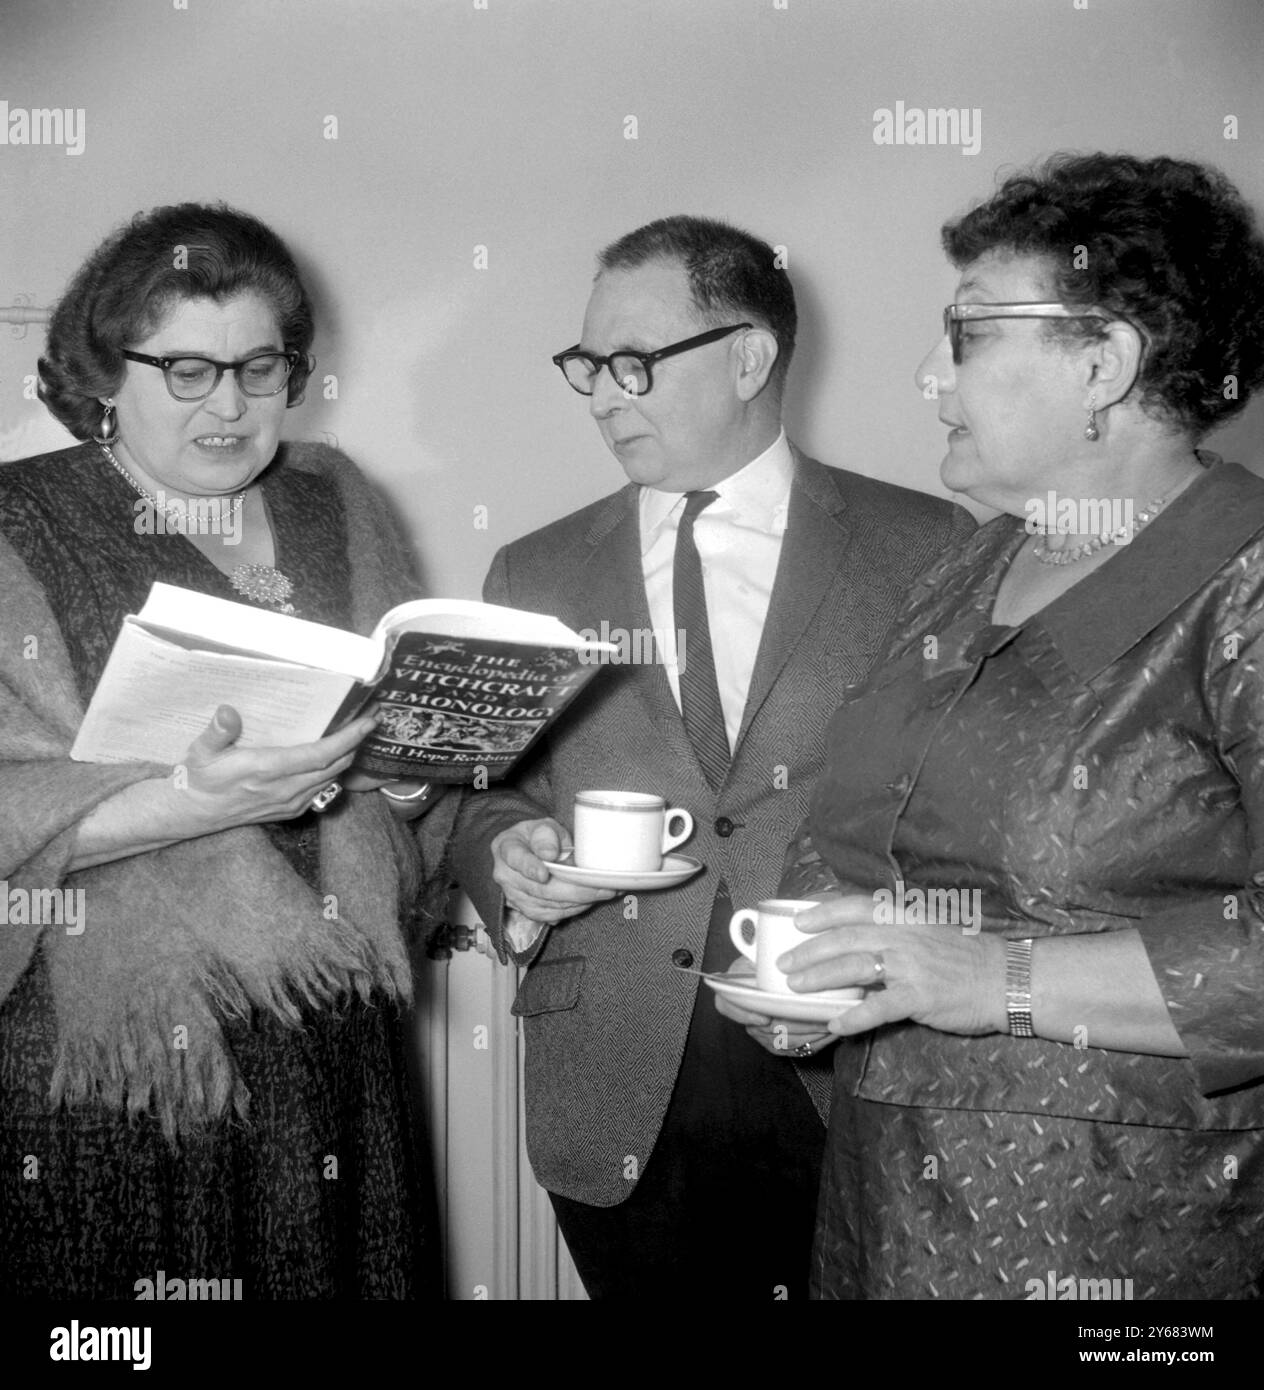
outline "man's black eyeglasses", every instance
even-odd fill
[[[605,356],[599,356],[581,351],[578,345],[551,357],[573,389],[586,396],[592,396],[601,368],[607,368],[615,382],[628,396],[643,396],[652,389],[652,364],[663,359],[718,340],[732,333],[754,327],[747,321],[739,324],[713,329],[648,353],[624,350]]]

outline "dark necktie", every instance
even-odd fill
[[[679,677],[680,701],[685,728],[711,787],[719,787],[728,773],[731,757],[716,677],[701,564],[693,533],[695,517],[719,496],[715,491],[686,492],[686,506],[678,527],[673,570],[674,615],[677,631],[685,634]]]

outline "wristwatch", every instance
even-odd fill
[[[1033,942],[1031,938],[1006,941],[1006,1006],[1010,1036],[1034,1037],[1031,1009],[1031,963]]]

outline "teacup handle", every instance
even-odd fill
[[[669,808],[664,814],[664,829],[661,852],[664,855],[690,838],[694,830],[694,822],[691,813],[681,808]],[[675,821],[681,824],[679,831],[673,831],[672,826]]]
[[[730,923],[730,935],[733,943],[740,953],[754,963],[756,959],[756,941],[746,942],[742,932],[743,925],[749,922],[753,928],[757,928],[758,914],[756,909],[747,908],[737,911],[732,917]]]

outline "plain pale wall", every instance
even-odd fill
[[[161,202],[222,199],[258,214],[288,240],[310,274],[320,313],[318,368],[305,405],[287,417],[291,436],[332,437],[390,492],[411,530],[431,592],[475,596],[495,547],[622,484],[622,473],[548,358],[577,339],[597,248],[653,217],[683,211],[728,217],[787,250],[804,322],[787,404],[791,435],[821,459],[937,493],[944,431],[913,385],[913,368],[933,342],[955,278],[937,248],[940,222],[990,192],[996,173],[1060,148],[1172,154],[1217,162],[1258,207],[1264,207],[1264,6],[1257,0],[927,0],[485,0],[264,0],[5,0],[0,5],[0,97],[14,107],[82,107],[87,120],[85,152],[0,145],[0,302],[51,303],[88,250],[125,216]],[[0,328],[0,458],[68,442],[41,406],[21,396],[43,336]],[[874,144],[874,112],[894,105],[980,109],[981,151]],[[1212,446],[1264,472],[1259,401]],[[323,374],[337,375],[338,399],[322,399]],[[1232,114],[1239,138],[1223,138]]]

